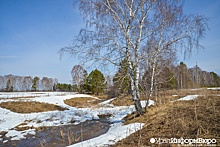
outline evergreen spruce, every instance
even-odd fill
[[[85,89],[87,92],[91,92],[93,94],[100,95],[98,94],[104,93],[105,88],[106,84],[106,81],[104,75],[98,70],[96,69],[90,73],[86,79],[85,84]]]

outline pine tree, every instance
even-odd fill
[[[119,90],[116,90],[120,93],[126,93],[128,94],[131,89],[130,84],[130,80],[128,74],[128,68],[126,59],[125,59],[121,61],[120,66],[118,70],[118,71],[113,78],[114,87]]]
[[[220,86],[220,79],[218,75],[214,72],[210,72],[211,75],[213,80],[212,81],[212,85],[213,87],[217,87]]]
[[[37,91],[37,81],[39,81],[39,78],[38,77],[34,77],[33,82],[32,89],[33,91]]]
[[[171,68],[165,67],[160,75],[160,79],[161,77],[160,81],[157,82],[161,83],[159,87],[163,89],[176,89],[177,87],[177,81],[174,76],[174,73],[169,69]]]
[[[5,90],[7,92],[13,92],[13,87],[11,83],[10,79],[8,79]]]
[[[188,73],[187,65],[185,63],[181,62],[180,61],[180,65],[176,68],[178,68],[178,79],[177,77],[178,83],[178,88],[183,89],[188,88],[189,86],[189,81],[190,81]]]
[[[106,85],[106,81],[104,75],[98,70],[96,69],[90,73],[86,79],[86,83],[85,84],[87,93],[88,92],[90,92],[94,94],[99,95],[100,93],[104,93],[104,90]]]

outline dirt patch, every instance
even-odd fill
[[[97,105],[99,103],[103,101],[104,100],[97,99],[90,97],[78,97],[80,98],[75,98],[64,100],[64,103],[70,106],[75,107],[83,108],[88,107],[93,107]]]
[[[10,138],[3,137],[5,141],[6,139],[9,140],[7,143],[4,143],[4,146],[13,147],[11,146],[22,147],[28,146],[35,147],[41,147],[39,146],[46,147],[62,147],[77,143],[83,141],[96,137],[103,134],[107,132],[110,126],[109,124],[105,122],[93,121],[88,121],[75,125],[67,125],[51,127],[42,127],[38,129],[36,129],[36,134],[35,136],[31,135],[27,135],[27,139],[19,140],[18,141],[10,140]]]
[[[211,92],[197,98],[197,99],[189,101],[184,101],[172,102],[160,105],[150,107],[147,113],[142,116],[138,117],[134,114],[126,117],[126,123],[141,122],[146,123],[143,129],[133,134],[119,142],[114,146],[158,146],[160,145],[150,143],[150,138],[161,138],[165,139],[176,138],[184,138],[195,139],[199,138],[208,139],[216,139],[217,141],[216,146],[220,145],[220,96],[214,96],[212,92]],[[176,146],[174,144],[163,144],[159,146]],[[203,144],[204,147],[208,144]],[[196,145],[201,145],[200,143]]]
[[[11,110],[12,111],[18,113],[25,113],[42,112],[58,110],[61,111],[68,110],[65,108],[63,108],[59,106],[51,104],[38,102],[30,101],[32,102],[22,101],[13,101],[11,102],[4,102],[0,103],[0,107]]]

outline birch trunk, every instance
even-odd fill
[[[152,96],[153,92],[154,82],[155,74],[156,62],[156,58],[154,58],[153,66],[152,71],[151,79],[150,84],[150,89],[149,94],[147,98],[147,102],[145,108],[145,110],[146,112],[149,104],[149,102]]]
[[[127,47],[126,52],[127,59],[129,71],[129,77],[130,75],[131,84],[130,82],[131,86],[132,98],[134,102],[135,108],[139,115],[140,115],[144,112],[142,112],[142,107],[140,101],[140,96],[138,84],[139,84],[139,68],[133,67],[132,64],[131,58],[130,49],[131,48]]]

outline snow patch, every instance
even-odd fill
[[[99,103],[99,106],[112,107],[114,107],[114,105],[109,103],[115,99],[117,98],[113,98],[108,100],[107,100],[103,102]]]
[[[13,112],[7,109],[0,108],[0,132],[4,131],[7,132],[7,137],[12,137],[11,140],[19,140],[24,138],[28,134],[33,134],[34,136],[35,130],[33,129],[29,130],[19,131],[14,130],[14,126],[15,127],[24,122],[26,122],[20,127],[35,127],[35,128],[43,126],[56,126],[70,124],[74,120],[76,124],[89,120],[99,119],[100,114],[104,115],[111,114],[111,116],[108,121],[112,124],[110,129],[108,133],[100,140],[101,144],[105,144],[104,139],[105,140],[107,136],[111,136],[107,143],[111,142],[115,142],[124,137],[124,138],[135,131],[141,128],[144,124],[138,124],[122,125],[121,122],[123,122],[123,118],[129,114],[135,111],[134,105],[128,106],[116,106],[109,104],[113,99],[108,100],[101,103],[99,107],[93,108],[81,108],[71,107],[65,104],[64,100],[73,98],[82,97],[93,97],[88,95],[82,94],[58,92],[25,92],[14,92],[8,93],[0,92],[0,99],[1,97],[0,103],[12,100],[7,98],[18,97],[15,101],[20,100],[32,101],[43,102],[60,106],[69,109],[64,111],[54,111],[24,114],[18,113]],[[4,139],[0,135],[0,140],[4,143],[8,141]],[[147,101],[141,101],[142,106],[145,107]],[[154,101],[150,100],[148,105],[153,105]],[[31,98],[27,98],[29,96],[34,96]],[[98,144],[99,139],[97,139],[96,142]],[[25,96],[26,98],[21,98]]]
[[[12,140],[16,140],[25,139],[26,137],[25,136],[29,134],[31,135],[35,135],[35,129],[31,129],[23,131],[10,130],[6,135],[6,137],[12,137],[11,141]]]
[[[113,124],[108,131],[108,132],[98,137],[85,141],[72,145],[71,145],[67,147],[72,147],[95,146],[105,146],[112,145],[121,140],[125,138],[131,134],[141,129],[143,129],[142,128],[144,124],[142,123],[136,123],[125,125],[120,124],[122,123],[115,123],[117,124]]]
[[[180,101],[187,100],[185,101],[192,100],[196,99],[196,98],[200,95],[190,95],[186,96],[177,100],[174,101]]]
[[[173,97],[177,97],[179,95],[172,95]]]
[[[220,87],[214,87],[212,88],[206,88],[209,90],[220,90]]]
[[[27,97],[25,98],[32,97],[45,97],[56,96],[54,95],[58,96],[62,96],[68,94],[65,92],[0,92],[0,98],[19,98],[24,97],[22,98]],[[74,94],[76,93],[71,93]]]

